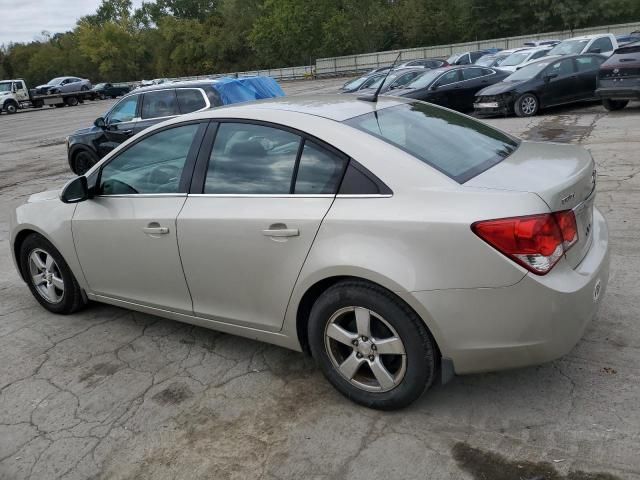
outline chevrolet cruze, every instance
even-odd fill
[[[566,353],[576,344],[603,297],[608,278],[608,235],[605,220],[594,204],[596,174],[590,153],[576,146],[525,142],[459,113],[411,99],[380,97],[377,102],[339,95],[286,98],[205,111],[176,118],[143,131],[107,155],[86,174],[71,181],[60,191],[37,193],[16,209],[12,219],[11,244],[17,268],[38,302],[53,313],[70,314],[95,300],[312,353],[328,380],[349,399],[374,408],[391,409],[408,405],[436,380],[445,381],[453,375],[518,367],[549,361]]]

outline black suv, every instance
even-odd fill
[[[278,84],[273,78],[256,76],[236,79],[226,78],[167,83],[136,89],[125,96],[119,101],[102,117],[97,118],[92,127],[79,130],[67,137],[68,160],[72,171],[78,175],[83,175],[104,156],[129,138],[150,126],[176,116],[222,105],[285,95]]]

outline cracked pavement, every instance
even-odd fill
[[[614,478],[640,480],[640,287],[640,209],[640,102],[613,114],[594,104],[553,110],[533,119],[493,119],[488,122],[523,138],[580,143],[591,150],[598,166],[598,204],[609,221],[612,253],[611,280],[600,311],[575,349],[562,359],[546,365],[505,372],[458,377],[445,386],[436,386],[408,409],[389,413],[360,408],[339,395],[323,378],[309,357],[284,349],[98,303],[73,316],[55,316],[42,309],[19,278],[10,259],[7,217],[14,201],[43,190],[60,187],[69,176],[63,136],[91,122],[113,103],[105,100],[76,107],[0,116],[0,479],[166,479],[173,478],[258,479],[473,479],[452,454],[455,445],[463,443],[486,452],[497,452],[510,461],[549,462],[562,476],[573,470],[609,473]],[[284,83],[287,93],[331,91],[345,79]]]

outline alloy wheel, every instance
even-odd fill
[[[535,113],[537,106],[537,102],[535,98],[531,96],[527,96],[521,100],[521,108],[522,112],[526,115],[532,115]]]
[[[330,318],[325,327],[325,348],[332,363],[340,375],[356,387],[369,392],[385,392],[391,390],[400,384],[406,372],[407,361],[405,347],[398,333],[386,320],[376,313],[366,308],[352,306],[339,309]]]
[[[61,272],[52,255],[41,249],[34,249],[29,256],[29,272],[34,286],[37,291],[47,302],[55,304],[60,302],[64,295],[65,287]]]

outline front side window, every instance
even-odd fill
[[[569,75],[573,73],[573,63],[571,59],[566,59],[555,63],[550,66],[546,73],[547,74],[556,75],[560,77]]]
[[[179,109],[181,114],[190,113],[205,108],[207,104],[202,92],[197,89],[177,89],[176,92]]]
[[[336,192],[342,178],[347,161],[346,158],[337,155],[321,147],[310,141],[305,141],[298,168],[295,184],[294,194],[332,194]]]
[[[99,195],[119,195],[173,193],[178,193],[180,180],[188,154],[200,124],[189,124],[175,127],[155,133],[141,140],[118,155],[105,165],[100,174]]]
[[[290,194],[294,170],[301,139],[298,135],[272,127],[242,123],[221,123],[218,129],[210,157],[204,190],[204,194]]]
[[[147,93],[144,96],[141,114],[141,119],[147,119],[171,116],[179,114],[178,109],[175,90],[173,89],[166,89]]]
[[[511,137],[485,124],[463,115],[421,102],[415,102],[382,109],[347,120],[344,123],[377,137],[409,153],[458,182],[463,183],[501,161],[512,153],[518,147],[518,142]]]
[[[546,56],[548,52],[548,50],[540,50],[542,51],[535,52],[531,57],[529,60],[532,60],[540,58]]]
[[[585,72],[594,70],[598,69],[600,65],[604,59],[599,59],[594,56],[587,56],[575,58],[576,63],[578,72]]]
[[[133,95],[124,99],[114,106],[112,110],[108,113],[106,123],[111,124],[131,121],[135,118],[139,96],[139,95]]]
[[[454,70],[442,75],[436,83],[436,86],[444,86],[458,81],[458,70]]]

